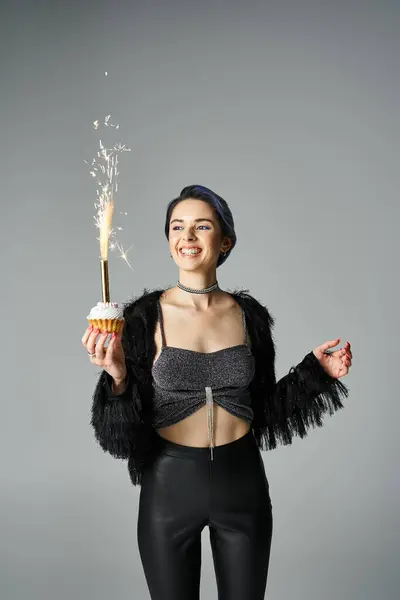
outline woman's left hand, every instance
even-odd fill
[[[331,377],[337,379],[346,375],[347,374],[352,363],[352,353],[350,349],[350,343],[346,342],[345,347],[328,353],[324,352],[329,348],[336,346],[340,342],[340,337],[338,339],[327,341],[315,348],[313,352],[320,364]]]

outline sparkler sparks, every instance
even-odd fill
[[[132,150],[125,145],[119,142],[108,148],[99,138],[99,149],[96,155],[90,162],[84,161],[90,168],[89,173],[96,181],[97,188],[96,190],[97,200],[94,204],[97,213],[94,217],[96,226],[100,231],[100,236],[97,238],[100,243],[100,258],[107,261],[108,255],[108,248],[112,250],[116,249],[120,252],[119,256],[132,268],[127,258],[127,254],[132,246],[126,251],[116,237],[116,229],[121,231],[123,227],[112,228],[111,226],[114,209],[114,201],[118,190],[119,162],[119,154]],[[98,120],[93,121],[93,129],[99,131],[101,127],[119,129],[119,125],[111,122],[111,115],[107,115],[102,123]]]

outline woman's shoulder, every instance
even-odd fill
[[[157,301],[164,291],[164,288],[158,288],[151,290],[144,288],[140,294],[133,296],[128,300],[123,303],[123,315],[125,319],[140,318],[147,320],[156,307]]]
[[[266,304],[256,299],[247,289],[237,287],[229,292],[242,307],[245,311],[248,319],[258,321],[266,321],[269,327],[274,327],[275,320]]]

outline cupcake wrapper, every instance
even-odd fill
[[[122,326],[124,320],[116,319],[88,319],[89,323],[94,326],[98,328],[100,332],[107,331],[109,334],[114,332],[118,333]]]

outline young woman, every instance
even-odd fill
[[[189,185],[168,205],[165,228],[171,255],[179,270],[177,286],[147,293],[124,307],[124,329],[105,346],[106,337],[88,329],[81,340],[92,362],[103,369],[93,397],[92,422],[96,437],[103,449],[118,458],[127,458],[132,484],[141,485],[137,529],[138,545],[146,579],[152,600],[195,600],[199,598],[201,558],[201,531],[208,525],[219,597],[228,600],[261,600],[265,595],[273,527],[272,506],[268,483],[260,450],[274,448],[277,442],[289,444],[294,434],[304,437],[308,428],[322,425],[321,416],[343,407],[339,396],[347,397],[347,388],[337,379],[347,374],[352,361],[350,343],[340,350],[325,352],[340,341],[330,340],[316,347],[278,383],[275,379],[275,349],[271,330],[274,320],[266,308],[245,291],[229,293],[218,286],[216,270],[229,256],[236,243],[233,217],[225,200],[207,188]]]

